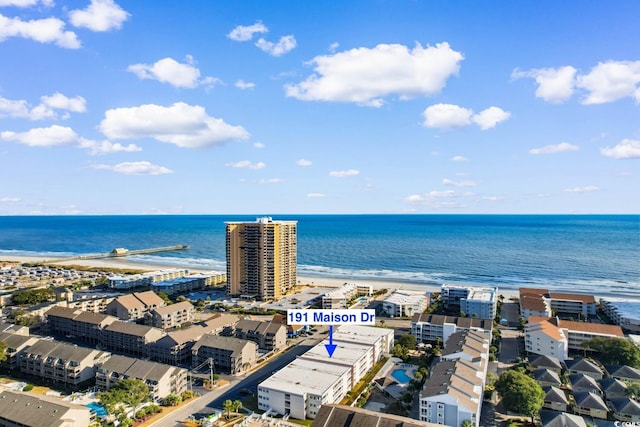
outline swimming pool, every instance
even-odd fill
[[[395,369],[390,375],[400,383],[403,384],[409,383],[411,379],[408,375],[405,369]]]
[[[84,405],[91,410],[94,411],[97,417],[103,417],[108,415],[107,411],[104,407],[99,404],[95,402],[94,402]]]

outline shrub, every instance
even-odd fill
[[[23,389],[24,392],[27,392],[33,390],[34,386],[35,385],[29,384],[27,384]]]

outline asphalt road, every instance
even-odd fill
[[[280,369],[321,341],[326,336],[317,333],[313,336],[301,341],[296,345],[275,358],[262,367],[243,377],[228,377],[232,380],[229,385],[217,390],[207,391],[199,398],[170,413],[166,416],[148,425],[155,427],[173,427],[180,426],[182,421],[193,415],[198,418],[212,413],[214,408],[222,410],[223,402],[228,399],[233,400],[241,400],[246,397],[246,390],[257,393],[257,386],[274,372]]]

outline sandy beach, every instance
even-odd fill
[[[198,269],[185,265],[167,265],[135,262],[127,259],[126,257],[77,260],[59,262],[55,262],[55,259],[47,259],[39,257],[21,256],[3,256],[0,260],[0,266],[3,262],[24,263],[49,264],[61,266],[69,266],[73,265],[98,268],[111,268],[146,271],[152,271],[175,268],[186,268],[194,272],[202,272],[207,270]],[[321,277],[297,276],[298,284],[303,285],[327,287],[333,287],[337,288],[347,283],[370,285],[375,289],[390,289],[423,290],[426,292],[440,292],[440,286],[434,285],[396,281],[377,280],[365,279],[358,279],[346,277]],[[518,291],[511,289],[499,289],[499,294],[502,294],[507,299],[518,296]]]

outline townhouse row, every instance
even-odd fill
[[[26,375],[35,376],[62,387],[74,390],[83,389],[95,385],[101,390],[108,390],[118,381],[129,378],[142,380],[149,388],[150,396],[155,400],[161,399],[172,393],[179,394],[187,390],[187,370],[179,367],[123,356],[115,355],[105,351],[24,335],[2,332],[0,336],[0,340],[7,343],[7,359],[1,364],[13,372],[18,371]]]
[[[447,340],[441,354],[440,360],[432,369],[420,393],[419,414],[420,420],[437,424],[452,426],[458,426],[467,421],[478,427],[479,423],[488,364],[489,350],[491,340],[490,335],[482,331],[470,329],[453,333]]]

